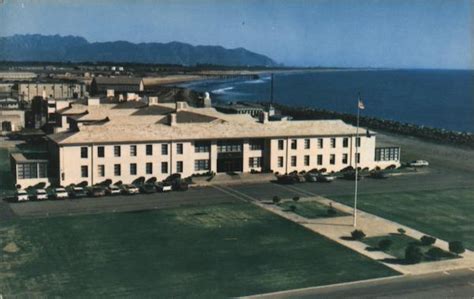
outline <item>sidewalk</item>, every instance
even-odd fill
[[[255,201],[251,201],[255,204],[269,211],[301,225],[338,243],[372,259],[380,261],[385,265],[403,274],[409,274],[413,275],[473,267],[474,267],[474,253],[468,250],[462,254],[462,258],[439,261],[425,262],[412,265],[405,265],[383,262],[383,259],[392,259],[394,257],[381,251],[371,251],[365,250],[368,246],[362,242],[348,239],[354,229],[352,216],[347,216],[327,218],[308,219],[291,212],[284,211],[279,207],[272,204]],[[367,237],[371,237],[387,235],[391,233],[397,233],[398,228],[403,228],[408,236],[418,240],[425,234],[419,231],[392,221],[358,210],[357,225],[357,229],[363,230]],[[333,207],[346,213],[352,214],[353,208],[319,196],[301,198],[300,201],[314,201],[327,206],[331,203]],[[443,250],[449,251],[449,243],[443,240],[437,239],[435,245]]]
[[[238,173],[234,175],[231,175],[223,173],[216,174],[210,181],[208,176],[198,177],[193,177],[192,179],[194,183],[192,186],[200,187],[204,186],[221,185],[229,185],[250,183],[269,182],[276,179],[274,173]]]

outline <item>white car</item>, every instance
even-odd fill
[[[156,184],[156,185],[158,192],[169,192],[173,190],[172,187],[172,185],[168,184],[158,183],[160,184]]]
[[[34,198],[37,200],[46,200],[48,199],[48,195],[45,189],[38,189],[36,190],[35,190],[34,194]]]
[[[429,162],[425,160],[414,160],[409,163],[409,166],[414,167],[420,167],[429,166]]]
[[[121,189],[116,185],[111,185],[107,187],[106,192],[107,194],[112,195],[120,195],[121,193]]]
[[[66,188],[59,187],[61,188],[55,188],[53,192],[53,195],[55,199],[67,199],[69,197],[68,192],[64,189]]]
[[[131,195],[138,194],[139,192],[139,190],[135,185],[131,184],[123,184],[122,186],[121,184],[122,193],[124,194]]]
[[[28,193],[24,190],[18,190],[15,195],[15,197],[16,201],[20,202],[21,201],[28,201],[29,199]]]

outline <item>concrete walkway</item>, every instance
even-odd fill
[[[196,186],[201,187],[205,186],[222,185],[232,185],[254,183],[265,182],[269,182],[276,179],[274,173],[257,173],[253,174],[249,173],[238,173],[231,175],[223,173],[216,174],[210,181],[208,176],[198,177],[193,177],[192,179],[194,184],[191,186]]]
[[[411,265],[404,265],[384,262],[383,259],[394,259],[395,257],[380,251],[369,251],[365,249],[369,246],[362,242],[349,239],[351,233],[354,229],[352,216],[310,219],[303,217],[292,212],[283,210],[280,206],[272,204],[271,202],[262,202],[248,195],[228,187],[220,186],[216,188],[254,204],[262,208],[289,220],[299,224],[310,230],[322,235],[359,253],[370,258],[381,262],[385,265],[403,274],[422,274],[466,268],[474,268],[474,253],[468,250],[462,254],[462,258],[457,258],[448,260],[427,262]],[[385,236],[396,232],[400,228],[404,229],[407,236],[419,240],[425,233],[416,230],[392,221],[358,210],[357,229],[363,230],[367,237]],[[336,209],[349,214],[353,212],[353,208],[320,196],[308,196],[300,199],[300,201],[313,201],[329,207],[330,203]],[[449,247],[448,242],[437,238],[435,246],[449,252]]]

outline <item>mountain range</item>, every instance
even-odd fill
[[[276,62],[267,56],[252,52],[243,48],[229,49],[219,46],[195,46],[185,43],[178,42],[160,43],[133,43],[125,41],[103,42],[88,42],[84,37],[72,36],[26,34],[0,37],[0,60],[7,61],[36,61],[59,62],[108,62],[166,64],[172,64],[190,66],[204,64],[230,66],[255,66],[266,67],[277,66]]]

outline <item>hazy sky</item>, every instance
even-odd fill
[[[296,0],[158,0],[154,1],[140,0],[129,1],[83,0],[40,0],[34,1],[4,0],[0,7],[0,37],[20,33],[35,33],[83,36],[90,41],[128,40],[134,42],[159,42],[180,41],[198,45],[221,45],[228,48],[242,47],[266,55],[286,65],[311,66],[358,66],[415,68],[474,68],[474,0],[314,0],[310,1]]]

